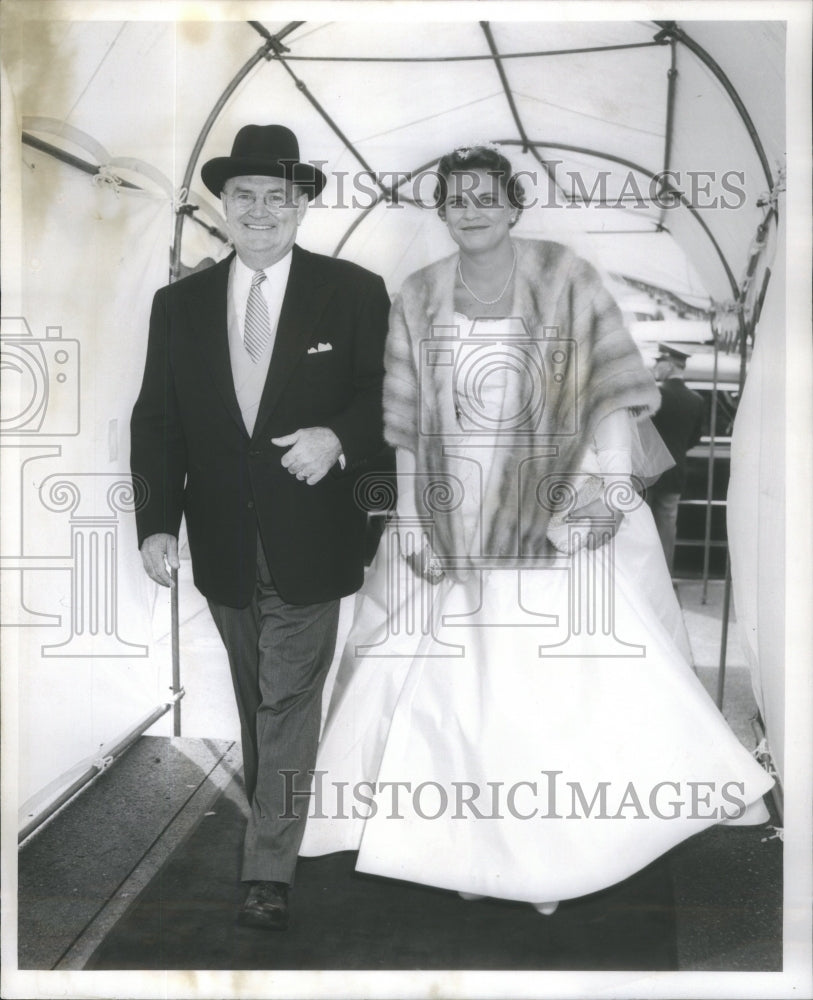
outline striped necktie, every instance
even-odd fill
[[[244,346],[255,364],[265,353],[271,338],[271,331],[267,303],[260,286],[266,279],[265,271],[259,270],[253,274],[246,308],[244,328]]]

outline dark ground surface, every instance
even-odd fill
[[[225,794],[191,837],[152,882],[131,912],[112,930],[87,967],[93,969],[462,969],[541,970],[675,969],[677,959],[671,879],[667,864],[662,860],[611,890],[561,904],[555,915],[543,918],[528,905],[489,901],[464,902],[456,893],[355,873],[355,853],[348,852],[300,861],[295,889],[291,893],[292,923],[284,934],[235,926],[235,917],[246,892],[237,880],[244,821],[240,810]]]
[[[541,917],[527,905],[494,901],[464,902],[454,893],[355,873],[353,853],[301,860],[291,900],[291,928],[283,934],[270,934],[234,924],[245,891],[238,880],[240,847],[245,820],[240,778],[235,773],[236,748],[225,742],[145,737],[21,850],[19,876],[19,968],[24,969],[327,969],[700,970],[770,971],[782,969],[782,845],[770,827],[745,828],[715,827],[687,841],[632,878],[603,892],[561,904],[554,917]]]

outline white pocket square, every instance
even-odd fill
[[[332,344],[328,343],[320,343],[315,347],[309,347],[307,354],[315,354],[330,351],[333,349]]]

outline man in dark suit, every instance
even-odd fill
[[[686,362],[690,355],[666,344],[659,344],[659,354],[654,365],[654,375],[659,384],[662,402],[652,420],[675,461],[675,465],[664,473],[655,484],[647,488],[646,498],[652,510],[670,572],[673,566],[679,500],[685,486],[687,452],[700,441],[705,402],[700,395],[687,387],[684,382]]]
[[[251,885],[239,922],[279,930],[288,926],[288,895],[307,812],[307,797],[318,738],[322,688],[335,646],[340,598],[361,587],[366,514],[353,498],[357,472],[382,448],[381,386],[389,301],[382,278],[350,263],[310,253],[294,244],[307,205],[326,184],[322,171],[300,161],[296,136],[281,125],[247,125],[237,133],[231,155],[207,161],[200,172],[208,189],[220,197],[235,252],[222,262],[157,291],[153,304],[144,379],[131,419],[131,468],[148,486],[148,499],[137,513],[139,543],[146,572],[158,584],[169,585],[169,569],[178,567],[177,537],[182,515],[186,520],[195,584],[205,596],[228,653],[241,723],[245,784],[251,807],[240,877]]]

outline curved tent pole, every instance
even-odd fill
[[[311,56],[292,54],[286,57],[288,61],[334,63],[447,63],[484,61],[493,59],[491,54],[479,54],[451,56],[360,56],[315,55]],[[608,45],[578,47],[559,49],[500,53],[501,60],[555,57],[564,55],[600,53],[663,46],[663,41],[654,41]]]
[[[347,242],[355,231],[367,217],[373,209],[386,199],[384,193],[379,193],[373,202],[362,211],[351,224],[345,232],[333,251],[332,256],[337,257]]]
[[[682,43],[709,69],[724,89],[735,108],[748,133],[761,164],[770,190],[774,190],[774,181],[765,151],[755,126],[739,94],[722,68],[706,50],[673,21],[654,21],[662,29],[655,37],[656,42],[668,39],[673,46],[675,40]],[[731,583],[730,563],[727,558],[725,582],[723,629],[718,678],[718,706],[722,705],[725,670],[728,605]],[[709,556],[714,433],[712,429],[712,441],[709,459],[708,488],[708,499],[704,551],[703,590],[703,604],[706,599]],[[741,359],[739,385],[741,395],[745,379],[747,331],[743,317],[740,312]],[[717,403],[716,395],[717,387],[716,371],[717,345],[715,338],[715,376],[713,392],[712,428],[715,422]],[[734,301],[741,304],[744,299],[743,291],[738,285],[734,290]],[[756,255],[749,261],[748,276],[752,274]],[[773,211],[778,216],[778,209],[773,205]],[[670,77],[670,97],[672,81]]]
[[[214,124],[223,108],[238,86],[253,68],[262,60],[271,58],[271,53],[281,49],[280,40],[306,22],[291,22],[273,36],[255,22],[248,22],[266,37],[266,41],[240,69],[221,94],[207,117],[191,152],[181,184],[181,190],[188,192],[201,150]],[[176,211],[173,245],[171,250],[170,281],[176,281],[180,272],[181,243],[184,219],[189,212],[182,209]]]
[[[601,152],[584,147],[552,142],[527,139],[527,148],[539,146],[578,153],[618,163],[651,179],[657,175],[641,165],[613,154]],[[706,224],[695,208],[690,204],[680,192],[675,192],[681,203],[699,224],[714,248],[726,274],[734,296],[738,297],[739,289],[730,266],[722,250]],[[351,235],[378,204],[385,198],[382,194],[358,216],[348,228],[333,252],[333,256],[337,255],[345,245]],[[526,147],[522,140],[509,139],[496,140],[499,145]],[[404,181],[437,163],[435,159],[406,175]]]
[[[320,116],[358,161],[364,169],[372,178],[381,191],[383,197],[391,197],[392,192],[381,182],[373,169],[362,155],[308,88],[304,81],[296,75],[278,51],[274,58],[283,67],[293,80],[297,88],[314,108]]]
[[[487,40],[493,61],[501,82],[513,119],[523,143],[523,151],[529,150],[530,144],[525,129],[518,112],[509,83],[507,79],[493,35],[490,28],[489,22],[481,21],[480,26]]]
[[[257,63],[263,59],[279,61],[300,90],[335,133],[376,181],[384,198],[391,199],[393,191],[381,184],[373,170],[282,57],[281,39],[306,22],[291,22],[274,36],[259,22],[249,21],[250,25],[267,40],[238,72],[213,107],[195,144],[182,183],[182,189],[188,190],[201,149],[217,117],[234,90]],[[759,156],[771,189],[773,182],[764,150],[749,115],[735,89],[723,71],[710,55],[673,22],[654,21],[661,29],[655,40],[660,45],[673,36],[684,43],[709,67],[728,93],[747,129]],[[549,168],[538,152],[538,147],[543,146],[600,157],[626,166],[651,178],[655,176],[652,172],[623,158],[575,146],[530,140],[518,115],[488,22],[481,22],[521,139],[502,141],[503,145],[520,145],[531,152],[549,174]],[[706,234],[723,266],[735,297],[739,290],[728,262],[708,227],[692,206],[679,194],[682,204],[689,210]],[[185,212],[179,211],[176,220],[174,240],[171,257],[171,280],[175,280],[180,268],[180,246]],[[338,253],[361,220],[381,201],[379,197],[348,230],[334,253]]]
[[[673,46],[675,39],[685,45],[712,73],[724,89],[735,108],[748,133],[761,164],[770,190],[774,190],[774,181],[765,151],[755,126],[739,94],[722,68],[706,50],[673,21],[654,21],[662,29],[655,37],[656,42],[668,39]],[[707,508],[706,535],[704,550],[703,599],[705,604],[709,558],[713,447],[713,434],[712,430],[712,450],[710,454],[708,482],[709,504]],[[745,379],[747,330],[741,314],[740,317],[741,359],[739,385],[741,395]],[[722,703],[726,649],[723,641],[721,648],[720,675],[718,697],[718,705]],[[727,609],[728,593],[731,585],[730,566],[727,562],[725,599],[726,609],[723,625],[724,631],[727,626]],[[715,372],[712,426],[715,422],[717,401],[716,396],[717,382]],[[734,294],[735,302],[742,302],[744,297],[738,286]],[[757,254],[749,260],[748,277],[752,273]],[[717,345],[715,339],[715,366],[716,370]],[[778,210],[774,204],[772,210],[778,217]],[[767,217],[763,225],[769,221]]]
[[[530,140],[533,145],[583,154],[617,163],[642,174],[651,180],[658,175],[642,165],[610,153],[602,152],[585,147],[547,141],[536,141]],[[686,208],[701,227],[714,248],[728,279],[733,294],[737,296],[738,286],[730,266],[718,243],[699,213],[685,198],[680,192],[673,192],[679,199],[681,204]],[[521,145],[517,140],[501,140],[501,145]]]
[[[378,195],[375,200],[360,213],[347,229],[332,253],[332,257],[337,257],[351,236],[371,212],[384,200],[391,200],[394,191],[404,183],[428,169],[438,162],[436,157],[403,176],[398,185],[387,194],[383,192]]]
[[[501,84],[519,135],[523,144],[523,151],[529,151],[545,170],[548,176],[561,193],[561,188],[558,183],[555,176],[547,163],[540,155],[536,145],[530,142],[523,123],[521,119],[502,63],[502,59],[491,31],[489,22],[481,20],[480,25],[488,43],[492,58],[499,76]]]
[[[653,21],[661,30],[655,37],[656,41],[674,38],[683,43],[712,73],[720,83],[733,103],[751,139],[765,174],[769,189],[773,189],[774,182],[765,151],[753,122],[739,94],[721,67],[706,50],[673,21]]]
[[[774,189],[774,182],[765,151],[753,122],[739,94],[721,67],[707,51],[674,22],[654,21],[662,29],[656,36],[656,41],[663,41],[668,38],[673,46],[675,39],[685,45],[712,73],[724,89],[735,108],[748,133],[761,164],[770,190]],[[705,603],[707,586],[711,524],[711,504],[714,438],[712,429],[712,443],[709,461],[708,484],[708,499],[704,551],[703,592],[703,603]],[[727,560],[724,602],[726,606],[723,621],[724,637],[721,648],[718,682],[718,705],[722,706],[726,651],[725,638],[728,620],[727,606],[731,584],[730,564]],[[739,383],[741,396],[745,378],[746,356],[746,331],[743,318],[740,313],[741,361]],[[712,427],[715,423],[717,404],[717,384],[716,371],[713,392]],[[743,302],[742,290],[738,286],[734,291],[735,302]],[[715,337],[715,366],[716,370],[717,346]],[[754,262],[753,257],[749,264],[750,275]]]

